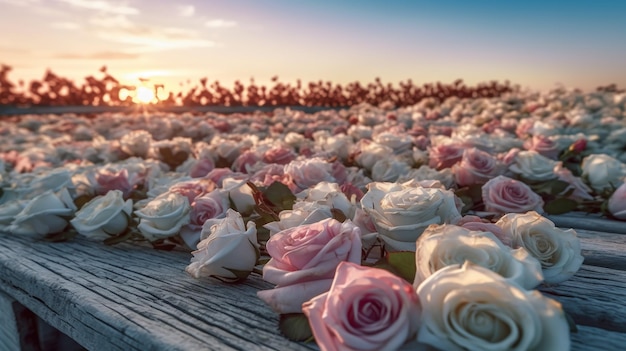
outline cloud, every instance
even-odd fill
[[[106,13],[125,15],[134,15],[139,14],[139,9],[132,7],[119,3],[114,3],[109,1],[103,0],[58,0],[61,2],[66,3],[74,7],[85,9],[93,10],[97,10]]]
[[[81,28],[80,24],[73,22],[54,22],[50,25],[54,28],[69,30],[75,30]]]
[[[191,29],[175,27],[165,27],[144,25],[131,21],[124,15],[103,15],[92,18],[89,22],[94,28],[97,36],[101,39],[118,43],[131,45],[134,46],[123,51],[136,54],[138,53],[153,52],[167,50],[206,47],[211,47],[216,46],[214,42],[200,37],[197,31]]]
[[[136,59],[141,55],[134,53],[121,52],[111,51],[105,51],[103,52],[98,52],[90,54],[62,53],[54,56],[54,58],[67,59],[97,60],[113,60],[132,59]]]
[[[237,22],[220,19],[215,19],[205,22],[205,26],[207,27],[214,28],[229,28],[234,27],[238,25]]]
[[[41,1],[39,0],[0,0],[0,3],[4,3],[16,6],[28,6],[32,5],[37,4]]]
[[[184,17],[191,17],[194,15],[195,11],[195,7],[192,5],[180,5],[182,6],[178,6],[178,12],[179,16]]]

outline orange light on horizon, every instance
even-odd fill
[[[134,93],[133,102],[141,104],[149,104],[155,102],[156,98],[153,90],[145,86],[141,86],[137,87]]]

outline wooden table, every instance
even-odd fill
[[[273,287],[254,273],[245,283],[230,285],[211,279],[195,280],[183,272],[191,257],[188,252],[167,252],[136,244],[125,244],[109,247],[95,241],[79,238],[63,243],[50,243],[0,232],[0,350],[39,350],[39,345],[27,342],[33,339],[33,319],[40,318],[89,350],[318,350],[314,343],[294,343],[279,335],[276,316],[255,294],[259,290]],[[626,348],[626,235],[578,229],[586,262],[573,278],[557,286],[540,288],[546,295],[559,301],[577,323],[578,332],[571,335],[574,350],[621,350]]]

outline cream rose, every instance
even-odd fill
[[[302,201],[309,202],[314,202],[320,205],[325,205],[331,208],[334,208],[342,211],[348,218],[352,219],[354,215],[356,208],[355,204],[351,202],[343,192],[337,183],[322,182],[298,194],[298,198],[302,198]]]
[[[515,156],[514,163],[509,166],[510,170],[524,179],[532,181],[545,181],[554,179],[558,176],[554,172],[557,162],[542,155],[535,151],[521,151]]]
[[[237,211],[246,215],[251,213],[254,209],[256,203],[253,196],[253,189],[247,184],[247,180],[243,180],[230,177],[222,179],[222,191],[230,200],[234,204]]]
[[[622,182],[626,174],[626,165],[618,160],[606,154],[593,154],[584,158],[581,165],[582,169],[582,178],[587,180],[588,184],[598,193],[603,193],[604,191],[611,190],[618,187]]]
[[[409,283],[385,270],[360,266],[350,262],[341,262],[337,268],[333,282],[329,291],[318,296],[303,304],[303,312],[307,316],[316,342],[322,350],[395,350],[414,337],[419,327],[421,307],[416,293]]]
[[[436,224],[453,223],[461,217],[455,203],[455,196],[451,191],[435,188],[425,188],[417,186],[413,187],[405,184],[374,182],[367,185],[368,191],[361,200],[362,207],[371,217],[378,231],[380,237],[385,243],[387,249],[393,251],[414,251],[416,240],[429,225]]]
[[[430,225],[418,239],[416,247],[416,274],[414,283],[416,287],[428,277],[440,269],[453,264],[461,264],[468,261],[489,269],[497,273],[507,280],[518,284],[526,289],[532,289],[539,285],[543,279],[540,262],[529,254],[525,249],[519,248],[514,250],[504,245],[492,232],[473,231],[454,225]]]
[[[553,284],[562,282],[573,276],[581,266],[584,259],[581,253],[581,245],[576,233],[573,229],[563,230],[555,227],[554,223],[534,211],[523,214],[510,213],[502,217],[496,224],[502,228],[505,234],[511,238],[513,248],[523,247],[533,256],[540,261],[546,283]]]
[[[617,189],[610,197],[608,203],[608,209],[612,216],[618,219],[626,220],[626,182],[623,182]]]
[[[387,155],[387,157],[381,159],[375,162],[371,170],[371,176],[374,181],[387,182],[393,182],[397,180],[400,176],[407,173],[411,169],[409,165],[405,162],[395,157]]]
[[[255,223],[251,221],[244,225],[242,215],[229,208],[224,219],[213,219],[206,221],[202,231],[203,240],[198,243],[198,249],[192,252],[193,256],[190,265],[186,267],[186,271],[195,278],[206,277],[214,277],[224,281],[233,282],[245,279],[255,266],[260,254]]]
[[[489,269],[466,262],[462,266],[454,265],[443,268],[429,277],[416,289],[423,307],[422,324],[418,332],[417,341],[446,351],[479,350],[499,350],[508,351],[537,350],[569,350],[570,344],[569,326],[559,303],[545,297],[538,291],[528,291],[517,285],[508,281]]]
[[[292,210],[284,210],[279,213],[279,221],[275,221],[264,225],[264,227],[270,231],[270,236],[287,229],[302,225],[315,223],[325,219],[332,218],[333,215],[331,209],[328,205],[320,204],[314,202],[298,201],[293,205]]]
[[[189,213],[191,209],[188,198],[178,193],[168,192],[160,195],[147,203],[145,207],[140,210],[134,211],[139,219],[138,229],[145,238],[151,241],[154,241],[176,235],[182,227],[190,222],[190,217]]]
[[[104,238],[122,233],[128,227],[132,210],[132,200],[123,200],[123,192],[119,190],[111,190],[105,195],[97,196],[85,204],[80,210],[76,212],[75,216],[70,222],[79,234],[89,237],[100,238]]]
[[[30,200],[16,216],[9,226],[8,231],[15,234],[28,235],[32,235],[37,234],[42,235],[62,232],[67,226],[69,217],[73,215],[76,210],[76,206],[73,203],[71,196],[66,188],[62,188],[58,193],[47,191]]]

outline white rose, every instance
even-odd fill
[[[626,174],[626,166],[618,160],[606,154],[593,154],[584,158],[581,165],[582,169],[582,178],[587,180],[590,186],[598,193],[599,193],[616,188],[620,185]]]
[[[503,229],[505,235],[509,237],[513,248],[523,247],[533,256],[541,262],[545,283],[552,284],[563,282],[573,276],[581,266],[584,259],[581,253],[581,245],[576,233],[573,229],[563,230],[555,227],[554,223],[534,211],[523,214],[510,213],[502,217],[496,224]]]
[[[48,191],[57,192],[64,188],[67,189],[70,194],[73,194],[75,187],[72,181],[72,176],[68,170],[60,168],[39,175],[30,181],[27,187],[18,189],[18,192],[22,198],[30,198]]]
[[[15,217],[8,229],[10,233],[29,235],[38,234],[42,235],[62,232],[68,225],[68,218],[74,214],[76,208],[67,189],[63,188],[57,193],[50,191],[45,192],[37,196],[28,202],[22,210]]]
[[[190,264],[185,270],[195,278],[204,277],[215,277],[223,281],[233,282],[245,279],[255,266],[260,254],[256,234],[256,225],[251,220],[245,227],[241,214],[229,209],[225,218],[217,220],[208,220],[203,227],[203,239],[198,245],[198,250],[192,252],[193,256]]]
[[[231,177],[222,179],[222,187],[221,191],[226,194],[237,210],[239,212],[243,214],[250,214],[256,205],[253,195],[253,189],[247,184],[247,180],[236,179]]]
[[[426,165],[422,165],[417,169],[411,169],[406,173],[402,175],[398,178],[397,182],[402,183],[413,180],[419,181],[430,180],[437,180],[441,182],[447,189],[451,188],[455,182],[454,174],[450,168],[446,168],[441,170],[437,170]]]
[[[485,268],[467,262],[462,266],[454,265],[443,268],[426,279],[417,289],[423,309],[422,314],[422,324],[418,333],[417,341],[446,351],[477,350],[505,350],[509,351],[536,350],[569,350],[570,344],[569,326],[559,303],[545,297],[538,291],[528,291],[517,285],[507,281],[497,274]]]
[[[189,213],[191,208],[187,197],[177,193],[169,192],[160,195],[147,203],[145,207],[134,212],[139,218],[139,224],[137,228],[147,240],[154,241],[176,235],[180,230],[182,226],[188,224],[190,221]]]
[[[383,158],[376,161],[371,170],[371,176],[374,181],[387,182],[393,182],[397,180],[401,175],[405,174],[410,171],[410,166],[405,162],[400,160],[395,157],[391,157],[387,156],[386,158]]]
[[[406,151],[410,150],[412,145],[413,141],[411,136],[405,134],[401,135],[391,132],[386,131],[376,135],[373,140],[380,145],[384,145],[393,149],[395,154],[399,154]]]
[[[545,181],[553,179],[557,177],[553,170],[558,163],[534,151],[520,151],[515,158],[514,163],[510,165],[509,169],[513,172],[528,180],[535,181]]]
[[[10,201],[12,202],[0,203],[0,232],[4,232],[9,231],[9,227],[12,222],[17,215],[22,211],[28,202],[29,201]]]
[[[362,147],[357,151],[357,155],[355,158],[356,163],[362,167],[366,169],[371,171],[377,161],[388,157],[393,154],[393,149],[387,146],[382,145],[377,143],[372,143],[365,145],[362,143],[357,144]]]
[[[323,159],[315,157],[315,158],[300,160],[295,160],[284,166],[284,173],[291,177],[300,190],[306,189],[319,183],[324,181],[331,182],[335,182],[336,180],[333,175],[333,168],[332,164]]]
[[[351,219],[353,218],[356,207],[341,190],[337,183],[325,182],[321,182],[311,188],[305,190],[297,195],[305,202],[314,202],[320,205],[325,205],[331,208],[334,208],[342,211],[345,216]]]
[[[523,248],[519,248],[514,250],[506,246],[491,232],[474,231],[454,225],[430,225],[418,239],[416,246],[416,274],[414,283],[416,287],[428,277],[440,269],[455,264],[462,264],[467,260],[497,273],[507,280],[518,284],[526,289],[532,289],[539,285],[543,279],[540,263]]]
[[[105,238],[109,236],[117,235],[125,231],[129,224],[130,218],[132,211],[132,199],[124,201],[123,194],[120,190],[113,190],[104,195],[95,197],[84,205],[80,210],[76,212],[75,216],[70,222],[79,234],[89,237],[98,238]]]
[[[151,147],[152,141],[152,135],[148,132],[144,130],[136,130],[124,135],[120,139],[120,149],[129,155],[143,158],[147,158]]]
[[[271,236],[283,230],[306,224],[312,224],[328,218],[332,218],[331,206],[320,204],[314,202],[298,201],[294,203],[292,210],[284,210],[279,213],[279,221],[271,222],[263,226],[270,231],[270,236]]]
[[[392,251],[415,251],[415,241],[430,224],[436,224],[453,223],[461,217],[455,204],[455,196],[451,191],[435,188],[413,187],[403,184],[378,182],[374,182],[367,185],[368,191],[361,200],[362,208],[371,216],[381,238],[386,243],[386,248]]]

